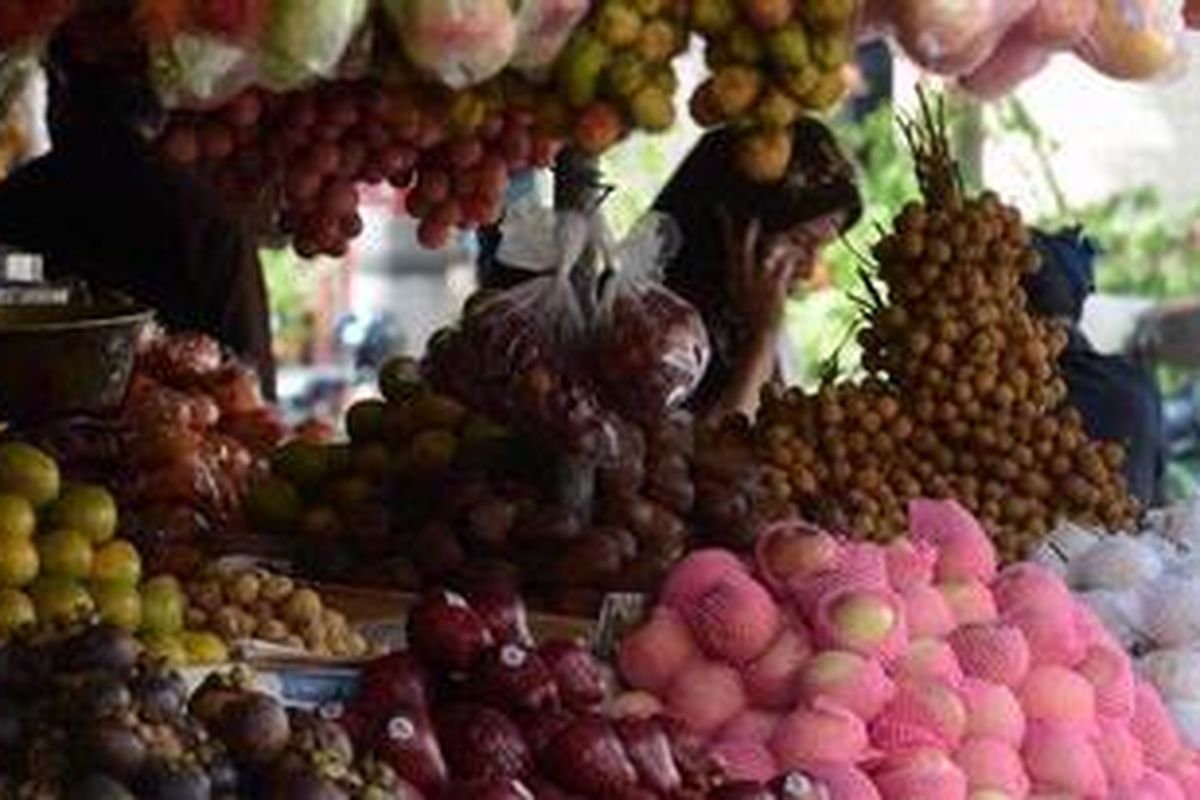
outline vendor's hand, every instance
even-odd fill
[[[788,298],[791,292],[797,261],[791,248],[783,244],[772,245],[765,255],[761,251],[762,232],[760,222],[754,219],[742,224],[737,223],[724,211],[719,216],[724,244],[727,287],[735,311],[753,327],[753,333],[773,335],[781,327]]]

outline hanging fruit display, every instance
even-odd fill
[[[692,114],[702,127],[731,124],[745,130],[739,144],[738,163],[746,177],[765,183],[780,180],[791,158],[791,127],[803,112],[826,111],[842,98],[848,88],[845,66],[854,58],[859,10],[857,0],[824,0],[820,2],[793,2],[789,0],[697,0],[691,7],[690,23],[705,43],[705,60],[713,74],[698,88],[691,101]]]
[[[1066,343],[1066,332],[1049,321],[1032,317],[1020,280],[1041,266],[1019,212],[989,193],[969,198],[964,192],[939,119],[926,101],[921,122],[906,127],[917,162],[923,200],[909,204],[873,250],[887,298],[873,289],[867,325],[860,335],[866,369],[874,375],[862,385],[825,385],[813,396],[796,389],[766,399],[755,430],[760,456],[773,467],[768,478],[775,491],[812,517],[875,539],[890,539],[903,532],[906,503],[917,496],[955,497],[980,516],[1007,561],[1018,558],[1050,531],[1060,516],[1120,526],[1130,521],[1136,511],[1119,471],[1125,457],[1121,445],[1091,441],[1084,432],[1080,414],[1066,404],[1066,387],[1055,364]]]
[[[207,173],[219,190],[262,219],[263,225],[290,236],[300,256],[343,255],[364,227],[359,211],[361,186],[387,183],[405,193],[404,208],[419,221],[418,239],[431,249],[446,245],[454,229],[471,229],[499,218],[511,174],[550,164],[558,148],[556,140],[538,131],[532,92],[520,86],[516,78],[488,86],[459,93],[420,83],[389,86],[373,81],[332,82],[280,96],[251,89],[211,112],[177,113],[160,141],[164,153],[175,162]]]

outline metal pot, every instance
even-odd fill
[[[108,300],[93,304],[70,306],[0,306],[0,420],[21,423],[42,422],[67,415],[103,413],[117,408],[123,401],[132,376],[137,339],[144,325],[152,320],[154,312],[130,303]]]

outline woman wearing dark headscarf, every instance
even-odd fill
[[[655,203],[655,209],[673,217],[682,232],[682,250],[666,271],[666,284],[694,304],[702,314],[713,342],[713,361],[694,402],[697,410],[709,418],[738,413],[753,417],[763,387],[779,377],[778,347],[787,301],[801,283],[811,276],[822,248],[857,221],[863,210],[852,167],[840,150],[832,133],[822,123],[806,118],[796,125],[792,162],[784,179],[775,184],[759,184],[746,180],[735,170],[733,152],[736,132],[724,128],[707,133],[685,159]]]
[[[1068,387],[1069,401],[1081,412],[1087,434],[1096,439],[1121,442],[1127,449],[1125,473],[1129,490],[1144,506],[1151,507],[1162,502],[1162,482],[1165,470],[1165,444],[1160,391],[1150,372],[1129,358],[1098,353],[1079,328],[1086,299],[1094,290],[1094,264],[1098,251],[1077,227],[1052,234],[1034,230],[1034,244],[1043,257],[1043,268],[1025,280],[1024,287],[1033,313],[1064,323],[1068,333],[1068,344],[1058,363]]]

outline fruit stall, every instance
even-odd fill
[[[75,29],[75,46],[99,59],[131,42],[152,52],[150,76],[171,113],[156,146],[304,256],[344,255],[361,232],[361,187],[389,185],[427,248],[444,246],[453,232],[501,223],[525,234],[538,275],[511,289],[479,291],[420,358],[395,358],[380,371],[377,396],[350,407],[341,431],[287,427],[248,368],[206,335],[155,328],[144,311],[43,286],[0,288],[0,683],[0,798],[430,800],[1018,800],[1025,798],[1200,798],[1200,505],[1140,509],[1124,488],[1122,445],[1088,438],[1057,364],[1068,334],[1027,309],[1021,280],[1041,267],[1022,213],[993,192],[967,191],[934,94],[902,125],[921,188],[864,255],[863,377],[765,393],[756,419],[699,420],[686,409],[712,354],[700,312],[652,277],[665,234],[652,219],[617,244],[597,218],[592,160],[631,135],[668,130],[684,108],[700,126],[737,129],[736,166],[750,182],[777,183],[792,159],[792,124],[840,103],[856,43],[881,37],[952,91],[998,98],[1063,54],[1118,80],[1151,80],[1180,67],[1188,12],[1154,0],[595,0],[242,0],[138,0],[124,27]],[[90,7],[89,0],[21,0],[0,6],[0,53],[21,58]],[[559,178],[560,209],[503,207],[511,177],[552,167]],[[707,76],[683,99],[674,65],[688,52],[702,52]]]

